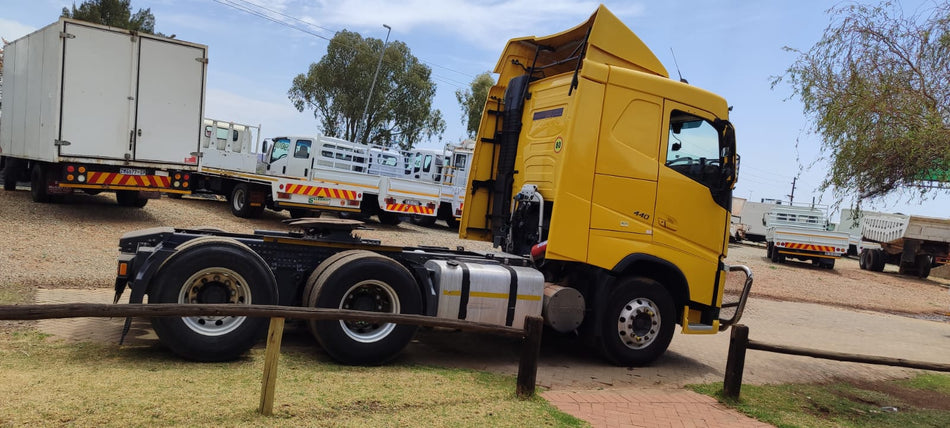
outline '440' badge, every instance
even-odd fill
[[[561,137],[557,137],[555,141],[554,148],[555,153],[559,153],[562,149],[563,145],[563,141]]]

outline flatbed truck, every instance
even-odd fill
[[[647,365],[666,351],[678,323],[683,333],[714,334],[739,321],[753,281],[748,267],[726,265],[732,193],[737,173],[735,135],[724,98],[671,78],[654,54],[603,5],[587,21],[566,31],[545,37],[523,37],[510,40],[494,71],[500,76],[483,111],[459,233],[462,238],[492,241],[501,251],[484,253],[426,246],[398,247],[353,236],[357,225],[345,219],[300,219],[291,223],[292,230],[241,234],[189,229],[158,228],[131,232],[121,238],[115,301],[128,289],[130,303],[183,303],[279,304],[425,315],[519,327],[527,315],[542,315],[547,326],[557,332],[575,333],[615,365]],[[197,360],[223,360],[238,357],[264,335],[265,319],[206,316],[151,319],[160,341],[182,357]],[[347,321],[308,322],[308,328],[332,359],[348,364],[382,364],[395,356],[411,341],[415,326]]]

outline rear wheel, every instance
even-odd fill
[[[19,169],[18,161],[10,158],[5,158],[4,161],[3,174],[4,186],[4,190],[9,191],[15,190],[18,176],[18,167]]]
[[[772,253],[770,258],[772,262],[777,263],[783,263],[785,260],[785,255],[780,253],[779,249],[773,245],[772,248]]]
[[[322,264],[315,278],[311,275],[309,306],[316,307],[358,310],[397,314],[417,314],[421,312],[422,303],[417,284],[409,271],[395,260],[367,251],[356,251]],[[391,360],[408,344],[416,330],[417,326],[363,321],[317,321],[310,324],[312,332],[325,351],[334,359],[344,364],[367,365],[378,365]]]
[[[277,287],[275,277],[261,257],[246,246],[232,239],[216,237],[201,237],[183,244],[160,269],[149,292],[149,303],[210,304],[217,303],[269,305],[278,303]],[[249,349],[265,335],[269,319],[238,316],[200,316],[196,317],[153,317],[151,323],[161,342],[179,356],[195,361],[223,361],[237,358]]]
[[[767,243],[767,258],[772,259],[773,255],[774,248],[772,243]]]
[[[399,214],[385,211],[379,211],[377,215],[381,224],[388,225],[398,225],[401,221],[399,217]]]
[[[883,271],[886,263],[884,251],[880,249],[876,249],[870,251],[867,263],[870,270],[874,271],[879,272]]]
[[[46,166],[40,163],[35,163],[31,171],[31,196],[33,201],[39,203],[45,203],[50,202],[50,196],[48,192],[49,179]]]
[[[862,250],[859,257],[859,268],[865,271],[868,267],[867,262],[868,255],[868,251],[866,250]]]
[[[232,214],[238,217],[245,218],[257,218],[263,213],[264,205],[256,206],[251,206],[251,187],[246,183],[238,183],[232,190],[229,200]]]
[[[820,259],[818,265],[823,268],[830,269],[834,269],[835,263],[835,259]]]
[[[600,348],[605,357],[614,364],[622,366],[636,366],[645,365],[653,361],[665,352],[672,338],[676,321],[673,299],[665,288],[659,283],[650,279],[637,277],[623,279],[610,296],[600,334]]]
[[[920,254],[916,256],[915,263],[916,263],[914,273],[918,278],[924,279],[928,277],[930,273],[932,265],[932,261],[930,256],[925,254]]]
[[[437,218],[434,216],[413,215],[410,217],[410,221],[412,224],[424,227],[430,227],[435,224]]]
[[[147,204],[148,200],[147,198],[142,198],[139,191],[121,190],[115,192],[118,205],[128,207],[142,208]]]

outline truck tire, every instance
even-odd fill
[[[918,278],[925,279],[928,277],[931,271],[932,263],[931,257],[926,254],[920,254],[916,256],[914,273]]]
[[[388,313],[419,314],[422,308],[422,299],[417,283],[408,270],[393,259],[366,251],[359,251],[338,259],[320,273],[312,288],[310,302],[312,307],[363,310]],[[417,326],[355,321],[316,321],[311,329],[319,343],[333,359],[343,364],[362,365],[379,365],[391,360],[407,345],[417,330]]]
[[[317,293],[314,291],[318,280],[323,273],[338,261],[355,254],[378,255],[377,253],[370,252],[363,250],[349,250],[336,253],[325,259],[320,263],[308,277],[302,296],[302,301],[305,306],[310,307],[315,307],[316,297]],[[311,333],[316,337],[315,325],[316,321],[308,321]],[[379,257],[385,257],[380,254]]]
[[[232,214],[241,218],[257,218],[263,213],[264,205],[257,207],[250,205],[250,195],[251,189],[247,183],[238,183],[232,190],[229,201]]]
[[[774,248],[772,243],[767,243],[767,249],[766,247],[767,253],[767,258],[771,260],[773,256],[773,254]]]
[[[48,193],[48,175],[46,166],[40,163],[35,163],[31,171],[30,178],[31,197],[34,202],[41,203],[46,203],[50,202],[50,196]]]
[[[884,251],[880,249],[870,250],[870,251],[867,263],[870,270],[877,272],[881,272],[884,268],[886,263]]]
[[[399,214],[380,210],[377,214],[381,224],[394,226],[399,224],[401,222]]]
[[[148,200],[147,198],[142,198],[139,191],[131,190],[118,190],[116,193],[117,204],[124,207],[142,208],[147,204]]]
[[[829,270],[833,270],[834,269],[836,260],[834,259],[822,259],[819,263],[819,267],[829,269]]]
[[[862,250],[859,257],[859,268],[862,270],[867,270],[868,268],[867,261],[868,255],[868,251],[866,250]]]
[[[165,262],[157,273],[148,291],[149,303],[166,303],[193,304],[223,303],[268,305],[278,303],[278,291],[275,277],[263,259],[246,246],[233,239],[209,236],[194,239],[184,244]],[[194,361],[220,361],[233,360],[247,351],[265,335],[269,320],[264,318],[201,316],[197,317],[157,317],[151,319],[151,323],[161,342],[177,355]]]
[[[621,280],[620,284],[611,292],[601,327],[599,342],[602,354],[611,362],[619,366],[641,366],[652,362],[665,352],[672,338],[676,321],[674,302],[668,291],[659,283],[650,279],[639,277],[629,277]]]
[[[785,259],[785,255],[780,253],[778,249],[773,244],[770,260],[775,263],[784,263]]]
[[[425,227],[430,227],[435,224],[437,219],[435,216],[412,215],[410,218],[410,222],[415,225]]]
[[[4,161],[3,173],[4,187],[4,191],[11,191],[15,190],[18,176],[18,170],[19,166],[17,160],[10,158],[5,158]]]

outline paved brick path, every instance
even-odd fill
[[[635,427],[772,427],[770,425],[745,416],[720,404],[713,398],[683,389],[620,388],[607,390],[547,391],[540,395],[563,411],[588,422],[594,427],[622,428]]]

